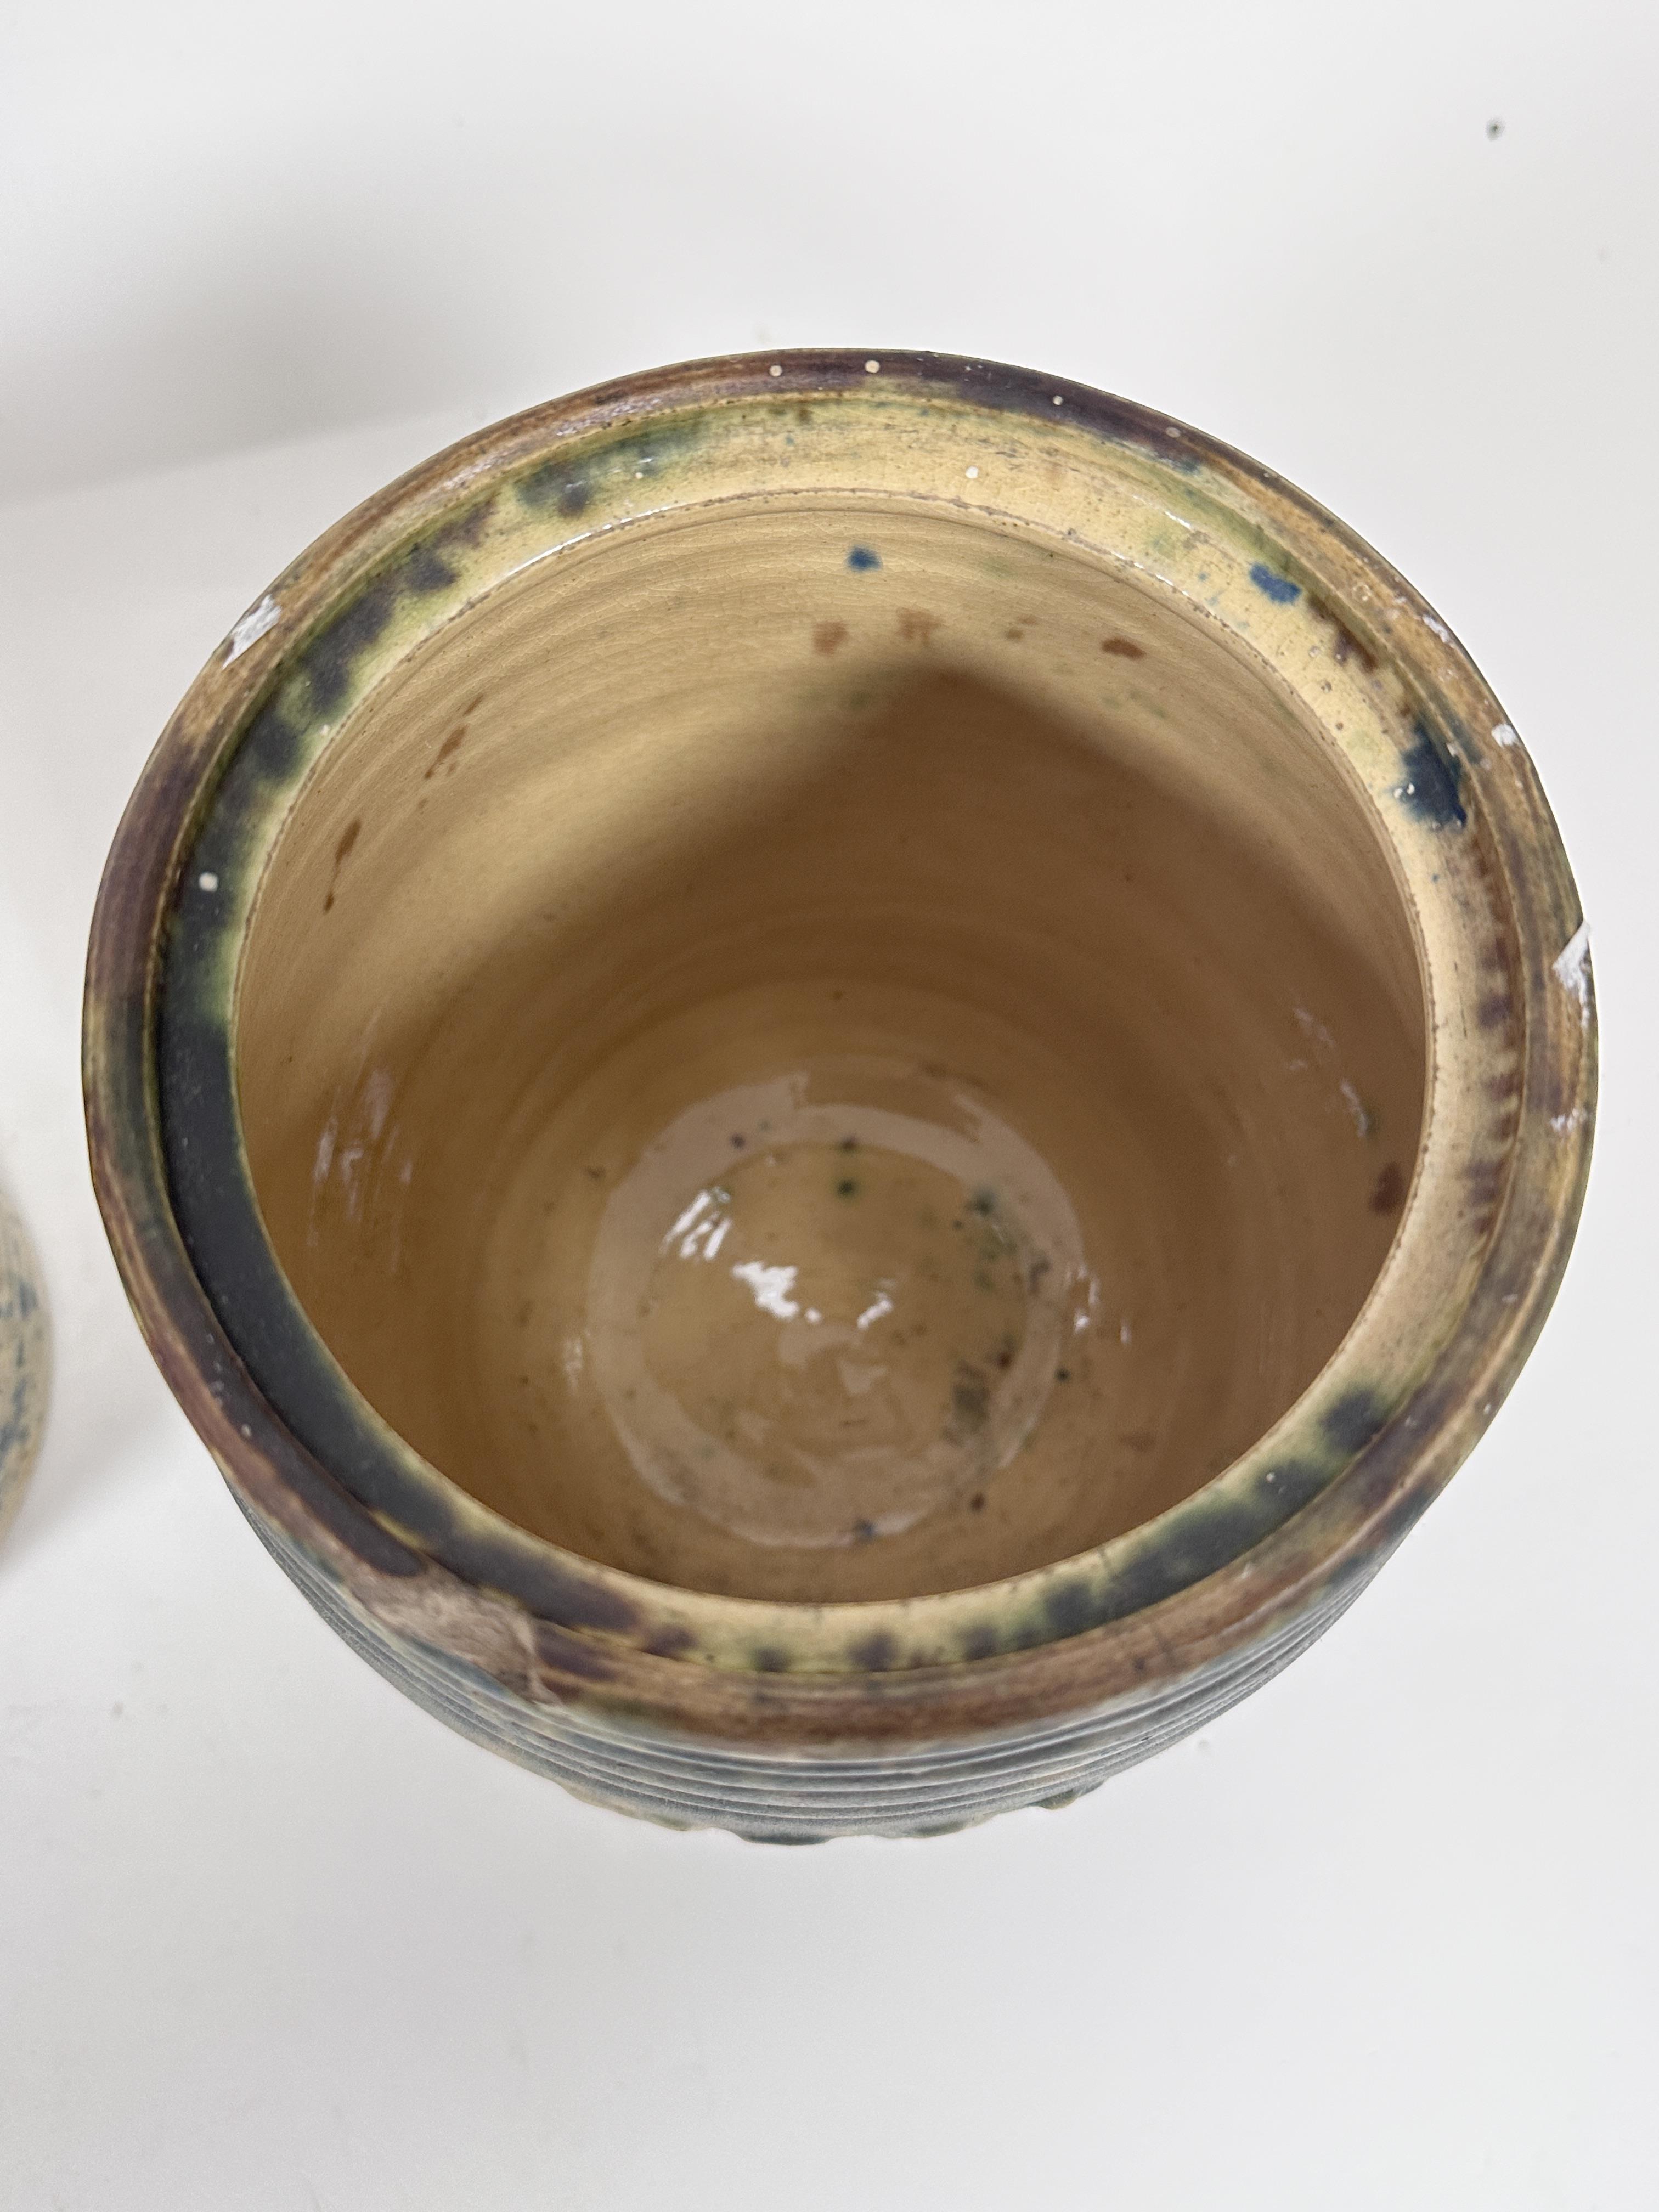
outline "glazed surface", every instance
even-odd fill
[[[24,1488],[42,1443],[49,1385],[50,1346],[47,1319],[36,1258],[17,1215],[3,1191],[0,1189],[0,1535],[3,1533],[21,1503]]]
[[[525,570],[441,630],[357,708],[301,794],[266,872],[242,969],[237,1042],[241,1110],[258,1197],[284,1272],[345,1372],[396,1431],[474,1498],[580,1556],[696,1590],[782,1600],[881,1599],[970,1587],[1084,1552],[1193,1493],[1272,1427],[1328,1361],[1376,1279],[1413,1174],[1425,1074],[1422,992],[1408,908],[1340,754],[1200,609],[1109,562],[896,500],[824,507],[795,499],[636,525]]]

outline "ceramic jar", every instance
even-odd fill
[[[1589,1160],[1595,1041],[1586,931],[1549,810],[1517,735],[1447,626],[1371,550],[1274,475],[1197,431],[1081,386],[975,361],[811,353],[714,361],[621,381],[482,431],[367,502],[280,576],[214,654],[159,744],[115,841],[92,934],[85,1073],[94,1175],[117,1259],[152,1351],[265,1545],[343,1637],[434,1714],[588,1797],[658,1820],[778,1839],[923,1832],[1077,1794],[1201,1724],[1287,1663],[1351,1601],[1471,1448],[1527,1357],[1565,1267]]]

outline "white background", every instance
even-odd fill
[[[1237,2212],[1645,2212],[1659,2201],[1655,1369],[1654,550],[1659,17],[1650,1],[975,4],[619,6],[11,0],[1,40],[0,1167],[34,1227],[57,1317],[59,1376],[47,1452],[0,1564],[0,2205],[7,2212],[945,2212],[1054,2203]],[[335,1642],[258,1548],[151,1367],[124,1307],[85,1177],[76,1085],[79,964],[101,858],[149,744],[214,642],[305,541],[374,486],[480,420],[597,377],[702,352],[817,342],[999,355],[1116,389],[1218,432],[1298,481],[1384,549],[1472,646],[1542,769],[1592,920],[1603,1022],[1604,1116],[1580,1246],[1544,1342],[1484,1445],[1370,1593],[1309,1657],[1210,1731],[1060,1815],[1018,1814],[953,1839],[785,1851],[660,1832],[587,1808],[444,1731]]]

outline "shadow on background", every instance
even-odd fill
[[[259,234],[209,221],[134,283],[100,293],[74,324],[13,331],[4,369],[3,416],[18,429],[0,451],[0,500],[22,497],[179,462],[431,410],[480,385],[479,359],[501,351],[501,336],[479,327],[503,307],[483,297],[482,271],[441,252],[424,262],[407,219],[396,233],[380,230],[361,208],[345,213],[320,201],[309,208],[275,206],[263,211]]]

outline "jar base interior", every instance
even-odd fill
[[[236,1023],[240,1106],[256,1189],[277,1255],[318,1330],[368,1402],[446,1476],[522,1527],[584,1556],[685,1588],[803,1602],[896,1597],[975,1585],[1086,1550],[1191,1494],[1273,1426],[1328,1361],[1377,1277],[1413,1171],[1425,1081],[1422,988],[1405,897],[1340,755],[1203,612],[1125,570],[921,503],[781,502],[629,528],[522,573],[410,653],[331,740],[280,836],[248,934]]]

